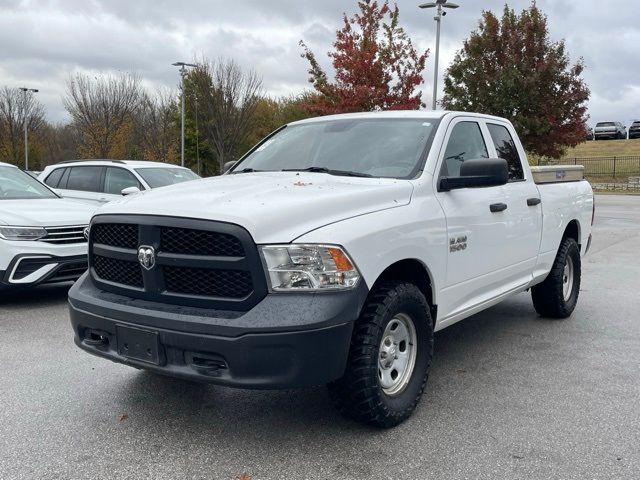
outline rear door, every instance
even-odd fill
[[[456,117],[449,124],[436,171],[436,196],[446,215],[448,244],[447,253],[447,269],[445,285],[441,292],[438,306],[444,321],[465,312],[501,294],[503,280],[500,272],[510,264],[504,254],[505,246],[504,240],[508,235],[508,221],[505,212],[492,212],[490,206],[506,203],[506,197],[502,186],[457,189],[449,191],[440,191],[438,187],[440,178],[459,176],[460,167],[464,161],[479,158],[488,158],[491,151],[488,147],[490,139],[483,121],[475,117]]]
[[[515,141],[516,135],[512,128],[509,124],[487,119],[487,127],[490,137],[490,148],[492,156],[507,160],[509,171],[509,181],[503,188],[507,208],[504,212],[504,218],[507,222],[503,244],[502,257],[507,267],[503,274],[504,286],[507,291],[526,284],[531,280],[533,271],[539,251],[542,231],[542,207],[540,194],[532,178],[526,178],[530,169],[525,169],[522,162],[526,157],[520,145]]]
[[[76,199],[92,204],[101,204],[109,201],[102,191],[104,167],[100,166],[72,166],[67,168],[58,186],[58,190],[64,197]]]

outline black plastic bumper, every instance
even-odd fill
[[[118,362],[172,376],[244,388],[289,388],[323,384],[341,377],[345,368],[353,325],[369,291],[363,281],[356,289],[348,292],[313,294],[269,294],[257,305],[247,312],[216,311],[147,302],[105,292],[96,288],[88,275],[84,275],[69,291],[70,313],[76,344],[85,351]],[[123,348],[116,333],[123,327],[134,328],[157,340],[157,353],[151,361],[134,360],[122,354]]]

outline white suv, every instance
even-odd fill
[[[23,287],[46,283],[73,280],[77,279],[87,268],[87,244],[84,231],[95,208],[77,201],[61,198],[37,180],[12,165],[0,162],[0,291],[13,287]]]
[[[77,161],[67,161],[46,167],[37,178],[62,196],[96,204],[103,204],[117,199],[125,195],[195,179],[200,178],[189,169],[170,164],[155,162],[123,160],[79,160]]]

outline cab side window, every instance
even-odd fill
[[[516,181],[524,179],[524,174],[522,164],[514,141],[507,128],[502,125],[487,123],[488,130],[495,146],[498,157],[507,161],[508,167],[509,181]]]
[[[467,160],[481,158],[488,158],[488,152],[478,122],[464,121],[456,124],[451,132],[445,152],[440,174],[441,177],[456,177],[460,176],[460,168],[463,162]]]
[[[107,167],[105,175],[104,193],[111,194],[120,195],[123,189],[131,187],[136,187],[141,190],[144,189],[132,173],[122,168],[112,167]]]

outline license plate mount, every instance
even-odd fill
[[[156,365],[160,365],[160,347],[159,336],[157,332],[117,325],[116,328],[116,333],[118,354],[127,358]]]

